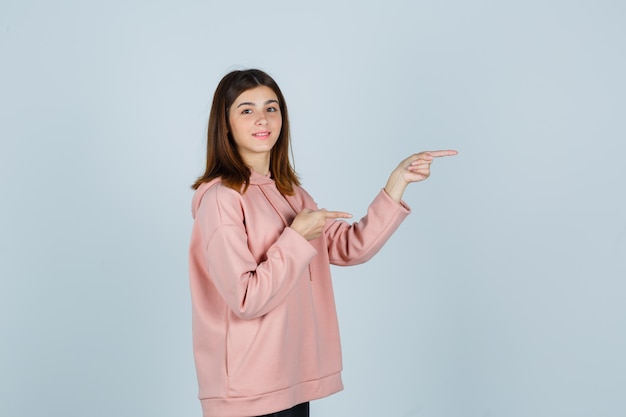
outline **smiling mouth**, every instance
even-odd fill
[[[265,139],[270,136],[270,132],[259,132],[252,135],[255,136],[253,137],[260,139]]]

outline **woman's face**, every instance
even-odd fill
[[[260,86],[245,91],[236,98],[229,110],[229,116],[230,132],[235,142],[239,153],[244,161],[249,165],[254,166],[254,162],[269,157],[271,149],[277,141],[281,131],[282,119],[277,96],[271,88],[264,86]]]

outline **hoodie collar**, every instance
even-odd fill
[[[273,184],[274,180],[271,178],[271,174],[269,172],[267,175],[263,175],[255,171],[251,170],[250,183],[250,185],[262,185]]]

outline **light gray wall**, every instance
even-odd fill
[[[191,225],[189,184],[202,172],[206,120],[214,87],[224,74],[234,68],[259,67],[271,73],[281,85],[291,111],[296,165],[305,185],[321,206],[361,215],[394,166],[408,154],[425,149],[456,148],[461,155],[436,162],[431,180],[411,187],[405,195],[414,212],[377,258],[363,266],[334,270],[344,349],[345,392],[313,403],[314,416],[484,417],[624,416],[626,409],[626,224],[625,215],[626,5],[608,0],[448,1],[255,2],[173,1],[2,1],[0,8],[0,415],[10,417],[61,416],[200,416],[190,338],[190,308],[187,279],[187,245]]]

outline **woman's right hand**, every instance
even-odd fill
[[[325,209],[318,210],[302,209],[294,219],[290,226],[293,229],[309,241],[318,237],[322,234],[327,220],[329,219],[350,218],[353,216],[349,213],[337,211],[328,211]]]

